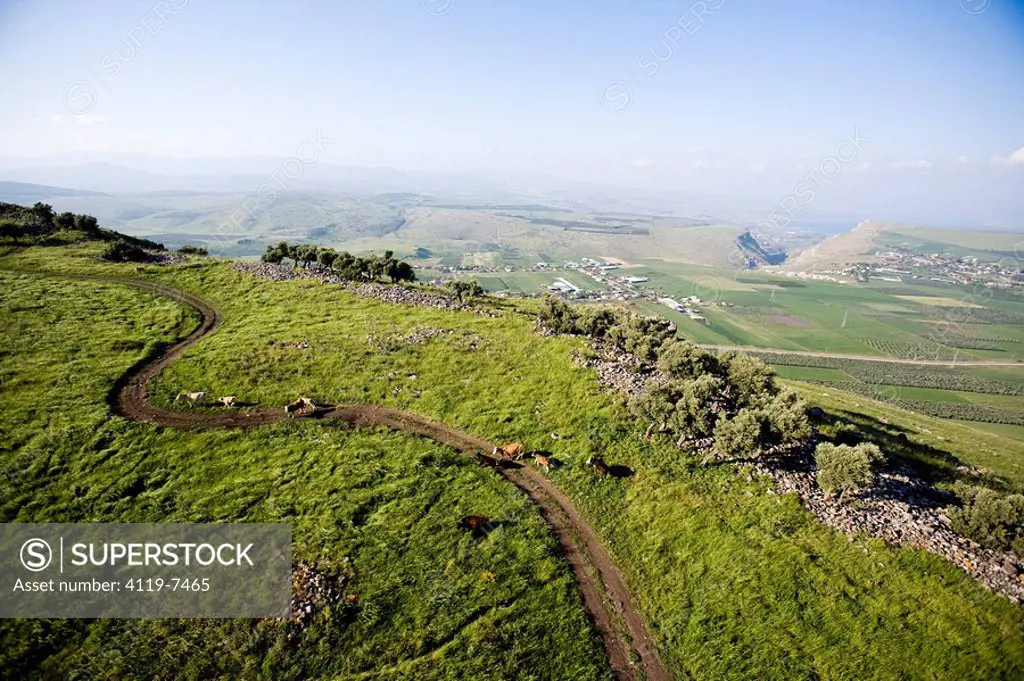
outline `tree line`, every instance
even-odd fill
[[[619,312],[610,308],[571,306],[550,295],[543,301],[540,322],[552,332],[585,336],[612,344],[619,350],[633,354],[650,368],[657,368],[660,376],[629,401],[628,408],[646,426],[645,437],[670,436],[677,447],[711,442],[704,464],[715,457],[756,458],[770,452],[793,452],[813,434],[806,404],[792,390],[777,385],[774,372],[766,363],[748,354],[729,351],[711,352],[677,337],[674,325],[664,319]],[[866,442],[852,445],[821,442],[814,451],[819,483],[827,495],[839,494],[840,500],[849,492],[870,488],[885,458],[877,446]]]
[[[39,202],[30,207],[0,202],[0,238],[10,239],[16,243],[26,240],[33,241],[62,233],[68,236],[70,240],[122,242],[128,247],[139,249],[165,250],[163,245],[152,241],[131,236],[100,227],[97,218],[91,215],[66,212],[57,213],[51,205]]]
[[[356,281],[371,281],[386,278],[393,283],[415,281],[415,272],[409,263],[394,258],[392,250],[386,251],[383,256],[358,257],[346,252],[308,244],[290,245],[284,241],[275,246],[269,246],[262,259],[266,263],[276,264],[291,260],[295,267],[306,269],[312,267],[347,280]]]
[[[779,387],[774,380],[774,373],[764,362],[745,354],[730,352],[710,352],[677,337],[674,325],[664,319],[621,313],[608,308],[576,308],[550,296],[542,304],[541,321],[554,332],[584,335],[608,342],[659,369],[662,380],[651,381],[643,392],[631,399],[629,406],[632,412],[646,424],[646,437],[657,433],[671,435],[680,448],[688,442],[713,438],[715,452],[725,456],[755,456],[771,448],[800,442],[811,434],[805,405],[792,390]]]

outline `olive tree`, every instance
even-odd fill
[[[855,492],[869,487],[874,478],[876,467],[883,461],[884,457],[880,449],[872,443],[862,443],[855,446],[837,445],[830,443],[820,443],[815,450],[815,462],[818,470],[817,475],[818,482],[823,491],[830,496],[838,492],[840,503],[848,492]]]

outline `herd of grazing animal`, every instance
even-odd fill
[[[547,473],[558,464],[557,460],[548,452],[537,450],[527,451],[521,443],[513,443],[494,447],[490,456],[481,452],[476,452],[472,455],[476,461],[482,465],[501,469],[503,462],[519,461],[525,458],[532,458],[537,465],[544,468]],[[602,479],[609,476],[611,469],[601,457],[592,456],[586,460],[586,465],[594,470],[595,474]]]
[[[482,465],[500,469],[505,462],[518,461],[528,457],[533,459],[535,463],[549,474],[556,461],[549,453],[535,450],[528,452],[521,443],[513,443],[494,447],[490,456],[479,451],[473,454],[474,459]],[[490,532],[494,527],[487,516],[470,515],[462,518],[459,523],[460,527],[478,536]],[[301,397],[285,406],[284,410],[290,417],[315,413],[318,406],[311,398]],[[586,462],[600,479],[606,479],[611,471],[602,458],[591,456]],[[206,392],[180,392],[175,398],[175,402],[184,401],[190,406],[205,403]],[[224,396],[216,401],[221,405],[230,409],[238,404],[236,396]]]
[[[285,413],[292,417],[296,415],[306,415],[315,413],[319,407],[313,399],[306,397],[302,397],[288,404],[284,408]],[[206,401],[207,392],[180,392],[174,398],[174,402],[184,402],[189,406],[203,405]],[[217,398],[216,402],[223,407],[232,408],[239,406],[238,398],[234,395]]]
[[[500,469],[503,463],[509,461],[517,461],[527,458],[532,458],[537,465],[544,467],[545,471],[550,473],[551,468],[555,466],[557,460],[549,453],[535,450],[527,452],[521,443],[517,443],[495,446],[491,456],[479,451],[473,453],[474,459],[482,465]],[[461,518],[459,527],[478,537],[489,533],[494,527],[489,517],[480,515],[469,515]],[[610,466],[600,457],[592,456],[586,460],[586,465],[594,470],[595,475],[602,480],[606,479],[612,472]]]
[[[543,467],[548,474],[557,461],[548,453],[536,450],[528,452],[521,443],[512,443],[494,447],[490,456],[481,452],[476,452],[472,455],[477,462],[488,467],[501,468],[504,462],[519,461],[528,457],[533,459],[538,466]],[[307,415],[315,413],[319,406],[309,397],[301,397],[284,407],[284,412],[293,418],[297,415]],[[175,398],[175,402],[184,401],[190,406],[205,403],[206,392],[180,392]],[[592,468],[597,476],[602,479],[608,477],[610,470],[602,458],[592,456],[586,460],[586,465]],[[218,397],[217,403],[230,409],[239,403],[235,396]],[[477,516],[468,516],[468,518],[477,518]],[[473,527],[474,532],[479,528]]]

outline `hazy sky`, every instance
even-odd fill
[[[407,169],[533,171],[618,184],[782,197],[817,167],[838,196],[907,197],[910,202],[955,196],[982,209],[1018,210],[1024,191],[1024,2],[1013,0],[683,0],[339,0],[335,2],[194,0],[0,1],[0,156],[44,157],[77,152],[126,152],[181,156],[290,156],[309,135],[321,130],[334,163]]]

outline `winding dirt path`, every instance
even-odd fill
[[[554,532],[581,590],[585,605],[601,637],[614,675],[620,679],[646,679],[650,681],[672,681],[641,618],[632,604],[628,588],[596,533],[579,514],[567,497],[540,472],[529,466],[501,468],[501,474],[520,489],[538,506],[542,516]],[[148,387],[151,380],[186,350],[219,328],[223,320],[217,309],[206,301],[174,288],[147,281],[87,275],[53,275],[49,276],[97,281],[130,286],[166,296],[197,309],[201,314],[201,322],[188,336],[156,356],[134,366],[115,383],[108,398],[116,412],[131,419],[177,429],[248,428],[278,422],[286,417],[282,408],[254,408],[215,414],[200,414],[166,410],[149,403]],[[414,434],[469,454],[480,451],[490,452],[494,444],[414,413],[377,405],[339,405],[317,411],[316,418],[340,420],[356,426],[381,426]],[[630,661],[631,650],[640,658],[636,666]]]

